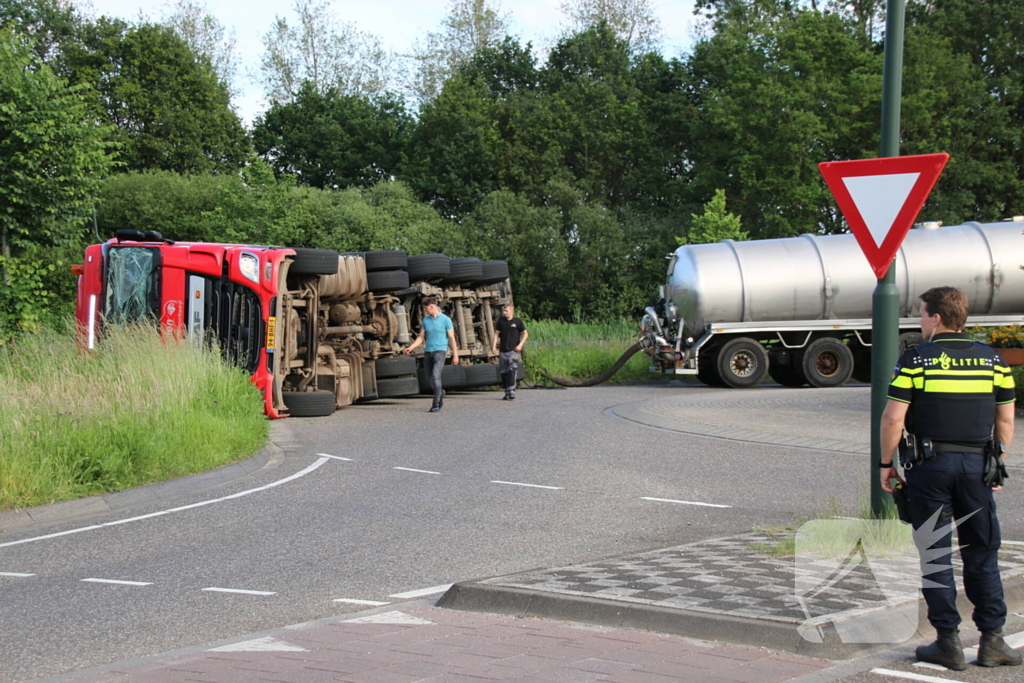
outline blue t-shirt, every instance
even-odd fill
[[[426,334],[425,347],[425,352],[429,353],[439,351],[443,351],[447,350],[449,343],[447,331],[454,329],[451,319],[446,315],[442,313],[435,318],[425,315],[422,321],[422,327]]]

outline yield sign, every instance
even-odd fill
[[[947,153],[820,163],[819,168],[838,205],[876,275],[880,279],[884,277],[901,245],[949,158]]]

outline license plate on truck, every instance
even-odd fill
[[[267,321],[266,346],[267,353],[270,353],[274,351],[276,344],[276,317],[270,316]]]

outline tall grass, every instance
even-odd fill
[[[621,318],[598,322],[526,321],[529,337],[524,358],[528,378],[540,382],[544,376],[541,370],[557,376],[580,379],[596,376],[607,369],[635,342],[639,327],[638,321],[625,318]],[[649,358],[641,352],[636,354],[611,378],[610,382],[619,382],[627,380],[654,379],[660,376],[649,371]]]
[[[21,339],[18,344],[0,349],[0,509],[30,506],[119,490],[201,471],[247,457],[267,443],[268,424],[263,416],[261,397],[243,372],[225,365],[218,355],[189,342],[161,338],[152,327],[113,328],[92,353],[81,350],[70,335],[47,330]]]

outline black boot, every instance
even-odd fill
[[[986,667],[994,667],[1003,665],[1014,666],[1021,665],[1024,660],[1022,653],[1012,648],[1004,641],[1001,627],[994,629],[982,631],[981,639],[979,643],[977,661],[978,665]]]
[[[937,640],[929,646],[921,646],[916,649],[916,656],[919,661],[942,665],[949,669],[957,671],[965,670],[967,666],[957,629],[937,629]]]

